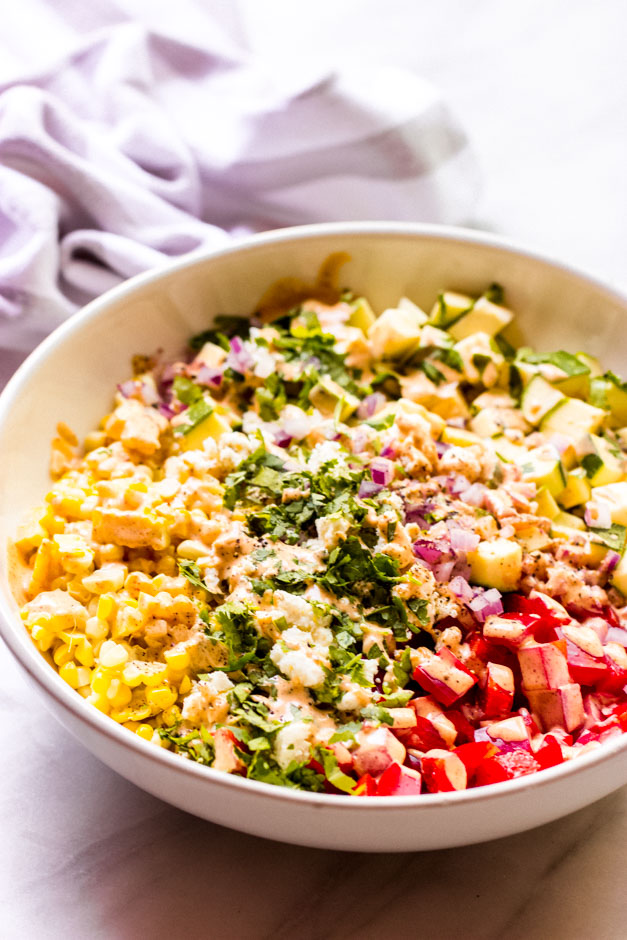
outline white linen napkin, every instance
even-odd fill
[[[312,55],[290,55],[278,62],[259,61],[221,28],[208,29],[205,16],[196,36],[171,38],[157,25],[114,15],[120,5],[102,0],[95,22],[110,24],[76,32],[69,49],[54,64],[0,85],[0,348],[26,351],[80,305],[125,278],[201,246],[218,246],[234,234],[314,221],[360,219],[422,220],[457,223],[469,220],[477,188],[477,172],[465,134],[435,89],[410,72],[388,68],[320,68]],[[57,0],[54,10],[69,38],[80,8],[68,0]],[[46,3],[27,0],[32,14],[51,15]]]

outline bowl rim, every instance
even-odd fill
[[[407,796],[366,796],[351,800],[340,794],[316,793],[283,787],[224,773],[190,760],[143,740],[86,702],[48,664],[11,608],[15,601],[0,588],[0,634],[16,659],[34,682],[89,730],[105,736],[113,743],[150,760],[165,770],[206,780],[210,785],[273,800],[285,800],[314,808],[344,809],[349,812],[378,807],[385,811],[456,806],[462,807],[493,799],[506,799],[533,789],[549,786],[554,782],[606,762],[627,749],[627,735],[617,736],[574,759],[533,774],[468,790]],[[157,268],[138,274],[107,291],[74,313],[35,348],[15,372],[0,395],[0,435],[4,417],[29,381],[31,373],[71,335],[105,313],[110,304],[174,273],[232,254],[244,254],[268,245],[335,236],[365,237],[381,235],[394,238],[434,239],[447,244],[458,243],[490,248],[536,262],[581,280],[627,309],[627,293],[542,251],[529,248],[501,235],[465,228],[406,222],[361,221],[320,223],[278,229],[239,238],[216,248],[198,249]]]

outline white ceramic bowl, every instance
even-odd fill
[[[109,408],[114,384],[128,376],[131,354],[163,348],[168,355],[178,352],[188,336],[206,327],[216,313],[248,314],[267,286],[285,274],[311,278],[330,251],[347,250],[353,258],[342,271],[342,282],[367,295],[377,310],[394,304],[402,294],[428,306],[442,286],[477,293],[495,279],[506,287],[507,301],[516,312],[525,338],[540,349],[585,349],[619,372],[627,366],[627,299],[584,275],[491,236],[468,231],[407,224],[351,223],[320,225],[277,231],[241,241],[223,250],[187,257],[155,272],[136,277],[94,301],[54,333],[28,358],[0,397],[0,627],[3,637],[33,684],[62,723],[105,763],[145,790],[196,815],[252,834],[312,846],[351,850],[402,851],[456,846],[507,835],[556,819],[602,797],[627,782],[627,738],[615,740],[573,762],[528,777],[465,792],[393,798],[354,798],[292,791],[219,773],[144,742],[83,701],[42,658],[24,629],[8,584],[7,543],[21,520],[49,488],[47,473],[49,446],[57,421],[62,420],[83,436]]]

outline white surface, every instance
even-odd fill
[[[610,940],[624,937],[624,847],[627,836],[627,794],[625,790],[569,818],[530,833],[481,846],[408,856],[355,856],[281,846],[226,831],[172,809],[127,784],[77,745],[30,693],[4,649],[0,653],[0,729],[3,759],[0,791],[3,831],[0,847],[0,937],[17,938],[176,936],[234,938],[422,936],[428,938],[556,938]],[[623,171],[626,160],[624,45],[627,9],[614,0],[557,2],[534,0],[515,6],[489,1],[441,0],[417,5],[386,1],[384,15],[375,0],[317,3],[317,22],[307,25],[305,41],[321,55],[336,55],[338,49],[363,49],[377,61],[407,63],[444,88],[470,132],[484,170],[485,188],[479,221],[623,284],[627,220]],[[250,4],[256,42],[266,47],[280,44],[266,10],[279,10],[300,41],[304,31],[299,4]],[[17,62],[55,41],[52,21],[36,32],[26,28],[24,48],[11,51]]]

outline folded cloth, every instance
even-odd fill
[[[116,23],[83,35],[61,59],[36,75],[0,85],[0,348],[28,350],[80,305],[121,280],[196,248],[218,246],[239,233],[315,221],[359,219],[421,220],[454,223],[469,221],[477,189],[476,167],[464,133],[434,88],[410,72],[391,68],[323,67],[305,56],[266,63],[224,41],[219,32],[183,41],[138,21]]]

